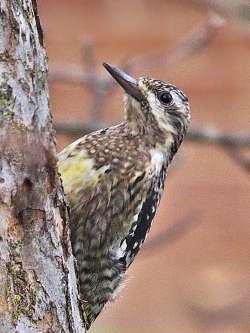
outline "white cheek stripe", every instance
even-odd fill
[[[160,173],[161,170],[163,165],[164,159],[164,157],[163,152],[158,149],[151,149],[150,151],[152,164],[154,167],[155,168],[155,172]]]
[[[151,112],[152,112],[159,126],[163,131],[168,132],[175,134],[177,134],[177,133],[176,129],[172,126],[168,118],[169,117],[166,113],[160,102],[153,93],[149,93],[148,96],[148,101],[151,108]],[[175,104],[179,103],[178,100],[175,99]]]

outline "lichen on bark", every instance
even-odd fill
[[[47,56],[42,44],[41,28],[36,6],[35,0],[1,0],[0,5],[0,333],[15,332],[21,333],[38,332],[47,332],[83,333],[84,329],[79,304],[73,257],[68,235],[67,218],[67,210],[57,172],[55,140],[48,104],[47,69]]]

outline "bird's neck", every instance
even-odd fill
[[[124,98],[125,115],[125,119],[128,125],[130,131],[132,135],[137,136],[142,136],[146,134],[145,132],[146,130],[145,126],[146,120],[140,109],[141,107],[139,103],[134,99],[129,96],[125,95]]]
[[[153,152],[157,155],[154,156],[162,156],[163,162],[168,165],[173,158],[179,147],[182,141],[183,140],[172,133],[168,133],[164,135],[158,131],[150,130],[143,127],[131,127],[131,123],[126,120],[123,124],[126,135],[132,139],[134,139],[140,143],[140,148],[144,147],[143,149],[147,152]]]
[[[142,112],[140,103],[139,103],[133,98],[129,96],[125,95],[124,99],[125,113],[125,119],[129,135],[136,137],[141,137],[142,141],[148,149],[155,149],[163,154],[165,158],[171,160],[177,151],[183,139],[184,135],[180,134],[171,124],[168,128],[160,128],[154,116],[150,112],[146,113]]]

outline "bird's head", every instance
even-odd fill
[[[104,63],[103,65],[112,76],[122,87],[125,92],[125,103],[126,119],[133,132],[136,134],[139,132],[149,136],[156,144],[158,143],[163,144],[172,140],[179,144],[182,140],[187,130],[190,120],[190,110],[187,96],[183,92],[173,85],[160,80],[156,80],[148,77],[142,77],[137,80],[133,78],[121,70],[109,64]]]

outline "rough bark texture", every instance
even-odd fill
[[[55,145],[48,105],[47,70],[46,54],[41,44],[42,36],[34,0],[1,0],[0,5],[0,332],[36,333],[41,332],[84,332],[79,306],[73,259],[69,242],[67,226],[67,212],[60,187],[60,182],[56,170]]]

